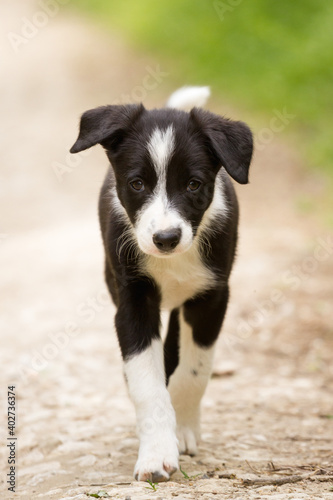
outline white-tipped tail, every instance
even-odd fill
[[[195,107],[200,107],[204,106],[208,99],[210,95],[210,88],[207,86],[202,87],[194,86],[185,86],[175,91],[169,98],[167,102],[167,107],[175,108],[185,110],[189,110]]]

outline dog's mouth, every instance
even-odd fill
[[[164,258],[172,257],[176,255],[182,254],[190,248],[193,242],[193,230],[190,224],[186,221],[181,219],[178,215],[171,217],[169,213],[169,217],[158,218],[154,217],[148,220],[140,220],[134,227],[137,244],[143,253],[157,257]]]
[[[188,248],[185,250],[181,250],[179,249],[167,252],[158,250],[153,248],[146,250],[140,249],[147,255],[149,255],[155,257],[159,259],[171,259],[186,252]]]
[[[145,254],[155,256],[155,257],[166,258],[181,254],[187,251],[192,246],[192,239],[184,238],[182,232],[181,228],[177,227],[178,228],[170,228],[156,232],[148,238],[146,237],[142,239],[138,238],[138,243],[140,248]]]

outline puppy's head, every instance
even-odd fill
[[[129,105],[127,106],[105,106],[85,112],[81,119],[79,137],[71,149],[71,153],[77,153],[99,143],[104,147],[114,170],[116,182],[116,196],[130,219],[139,247],[144,253],[160,257],[167,257],[187,251],[191,246],[205,213],[216,196],[222,196],[222,193],[216,193],[216,176],[222,165],[232,178],[243,184],[248,183],[248,172],[252,154],[252,135],[245,123],[228,120],[212,113],[195,108],[189,113],[168,108],[148,111],[141,105]]]

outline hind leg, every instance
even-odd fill
[[[168,329],[166,338],[164,344],[164,359],[166,379],[167,384],[168,384],[170,377],[173,373],[177,367],[179,362],[179,309],[173,309],[170,315]]]
[[[177,424],[177,435],[179,442],[179,451],[194,456],[197,452],[197,446],[200,436],[200,403],[211,374],[215,342],[218,336],[225,314],[228,298],[228,287],[224,289],[210,292],[204,296],[196,298],[186,302],[179,313],[179,364],[170,377],[168,388],[176,414]]]

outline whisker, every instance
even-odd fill
[[[127,245],[129,248],[134,244],[136,244],[133,233],[131,228],[124,230],[124,232],[118,237],[116,244],[116,252],[119,259],[121,255],[121,253],[126,249]]]

